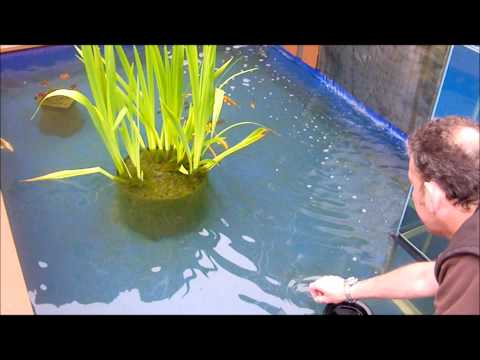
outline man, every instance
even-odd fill
[[[346,280],[337,276],[324,276],[309,285],[310,293],[317,303],[336,303],[370,298],[383,299],[406,299],[435,296],[436,314],[480,314],[479,287],[480,283],[479,216],[479,197],[480,165],[479,154],[480,132],[478,123],[462,117],[450,116],[445,118],[431,121],[415,131],[408,141],[409,165],[408,177],[413,187],[412,198],[418,215],[426,227],[431,233],[445,237],[449,240],[448,248],[441,253],[435,261],[414,263],[381,275],[361,281],[351,278]]]

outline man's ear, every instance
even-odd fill
[[[438,184],[432,181],[424,183],[425,191],[425,203],[427,208],[431,213],[435,214],[439,209],[445,196],[444,191],[440,188]]]

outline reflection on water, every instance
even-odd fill
[[[174,269],[155,267],[144,273],[143,278],[148,278],[151,282],[150,286],[156,287],[156,292],[164,294],[161,298],[148,296],[149,290],[143,287],[139,288],[133,287],[118,291],[118,295],[110,301],[104,302],[97,301],[88,303],[81,299],[59,304],[42,303],[38,301],[40,293],[36,290],[29,291],[29,295],[37,313],[44,314],[122,314],[126,313],[133,314],[262,314],[306,314],[321,313],[323,305],[316,304],[301,290],[294,294],[290,283],[287,292],[291,293],[289,297],[284,296],[285,289],[279,282],[275,282],[269,286],[262,286],[262,282],[253,281],[242,274],[242,269],[251,270],[242,262],[230,261],[221,254],[204,248],[195,252],[195,257],[199,262],[191,267],[192,261],[187,269],[182,272],[178,271],[182,265]],[[223,241],[231,241],[223,235],[219,236],[213,235],[219,241],[216,246]],[[304,282],[315,277],[303,279]],[[182,255],[177,259],[184,259]]]
[[[291,67],[269,48],[228,46],[220,49],[219,58],[240,58],[235,66],[240,69],[258,66],[259,70],[234,79],[226,88],[227,95],[235,99],[239,106],[225,106],[222,113],[226,127],[237,121],[252,120],[274,129],[280,136],[270,136],[228,159],[210,173],[207,185],[190,203],[175,203],[167,211],[164,205],[136,202],[122,196],[114,183],[101,176],[80,177],[58,182],[21,183],[17,180],[60,169],[99,166],[114,172],[110,158],[89,120],[76,130],[74,124],[89,115],[76,105],[67,113],[44,108],[43,119],[33,120],[51,135],[71,137],[65,141],[38,131],[33,122],[25,121],[35,111],[31,93],[7,91],[7,97],[2,93],[2,135],[17,145],[14,153],[2,156],[2,189],[30,295],[37,313],[95,313],[262,314],[321,314],[324,305],[315,304],[308,292],[308,284],[322,274],[365,277],[381,270],[389,245],[387,233],[395,229],[402,209],[407,178],[407,159],[402,146],[329,91]],[[60,72],[53,64],[50,73],[73,72],[78,66],[73,49],[71,65],[63,63]],[[250,129],[239,128],[231,132],[230,145],[240,141]],[[86,79],[80,73],[75,80],[81,89],[88,88]],[[13,70],[8,78],[16,78]],[[68,125],[70,130],[59,130]],[[70,136],[81,129],[77,136]]]
[[[207,278],[200,273],[195,284],[195,290],[203,291],[205,294],[219,291],[216,287],[209,285],[216,283],[220,280],[227,285],[222,291],[222,295],[215,298],[205,296],[193,297],[183,296],[182,288],[168,299],[149,301],[145,301],[137,288],[121,291],[115,299],[108,303],[96,302],[85,304],[75,301],[60,305],[36,303],[39,294],[37,290],[29,291],[29,295],[36,312],[40,314],[73,314],[77,315],[88,314],[189,314],[193,315],[212,314],[220,315],[225,314],[313,314],[313,310],[308,308],[301,308],[264,292],[251,282],[233,277],[225,272],[218,272],[213,276]],[[242,291],[249,295],[239,294],[229,283],[242,286]]]
[[[225,235],[219,232],[219,237],[218,242],[214,249],[216,253],[231,263],[239,267],[248,271],[256,272],[258,270],[254,263],[244,255],[240,253],[230,246],[233,242]]]
[[[64,138],[71,137],[83,128],[85,121],[82,114],[74,103],[70,108],[66,109],[47,107],[42,107],[38,115],[39,119],[35,118],[34,121],[38,121],[37,125],[39,129],[43,134],[48,135],[56,136]]]

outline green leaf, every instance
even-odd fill
[[[220,68],[216,70],[214,75],[214,79],[216,79],[223,74],[223,73],[228,67],[231,63],[233,59],[233,57],[231,57],[228,61],[223,64]]]
[[[114,129],[118,129],[117,128],[127,113],[128,111],[129,110],[125,107],[124,106],[117,116],[116,121],[115,119]]]
[[[45,175],[29,179],[21,180],[21,182],[32,182],[50,180],[57,180],[74,177],[98,173],[103,175],[114,181],[125,181],[118,177],[111,174],[100,167],[93,167],[89,168],[70,170],[65,170],[53,172]]]
[[[268,129],[264,128],[260,128],[253,131],[245,138],[241,141],[235,145],[226,150],[212,159],[216,165],[217,165],[228,156],[258,141],[264,137],[268,133]],[[210,167],[208,170],[212,168]]]
[[[188,175],[189,175],[188,171],[187,171],[183,165],[182,164],[178,170],[183,174]]]
[[[233,128],[240,126],[247,125],[247,124],[256,125],[260,127],[263,127],[263,125],[255,122],[239,122],[241,123],[236,123],[232,125],[231,125],[219,132],[216,136],[220,136],[229,131]]]
[[[253,69],[249,69],[241,71],[231,76],[226,80],[219,86],[217,87],[221,89],[222,88],[229,82],[235,78],[243,74],[254,71],[258,70],[258,68],[251,68]]]
[[[63,90],[56,90],[44,97],[39,104],[39,106],[32,118],[35,116],[43,102],[49,98],[56,96],[65,96],[70,98],[85,106],[91,117],[93,123],[98,133],[101,137],[105,145],[111,156],[117,170],[121,174],[123,174],[124,168],[122,164],[122,159],[117,141],[114,132],[112,119],[112,125],[108,125],[108,121],[105,119],[106,115],[102,114],[98,108],[93,105],[88,98],[79,91],[62,89]]]
[[[180,125],[180,123],[175,121],[174,119],[175,115],[173,113],[168,107],[165,103],[165,108],[167,116],[166,117],[170,122],[175,130],[177,137],[178,135],[183,143],[184,148],[187,153],[189,160],[191,160],[191,155],[189,146],[184,132]],[[190,164],[190,169],[192,169],[192,164]]]
[[[217,88],[215,90],[215,95],[213,113],[212,121],[211,136],[214,134],[216,126],[217,123],[222,109],[225,92],[224,90]]]

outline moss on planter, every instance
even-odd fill
[[[140,158],[144,179],[141,181],[135,178],[130,179],[124,184],[119,184],[121,191],[128,193],[132,198],[148,200],[173,200],[187,197],[195,192],[200,188],[207,178],[207,174],[203,173],[199,173],[192,175],[188,175],[183,174],[178,171],[179,165],[175,160],[171,160],[172,156],[160,151],[154,152],[146,150],[141,152]],[[125,162],[131,174],[135,174],[136,170],[128,157]],[[186,162],[183,166],[187,167]]]
[[[141,155],[141,165],[144,172],[144,181],[129,179],[127,183],[118,183],[119,193],[118,200],[119,220],[135,232],[143,234],[149,240],[158,240],[166,236],[174,236],[195,230],[209,211],[209,203],[207,187],[208,183],[206,174],[198,174],[191,176],[184,175],[177,171],[179,165],[175,161],[168,161],[171,157],[164,153],[159,152],[143,151]],[[133,175],[135,170],[129,158],[124,161]]]

